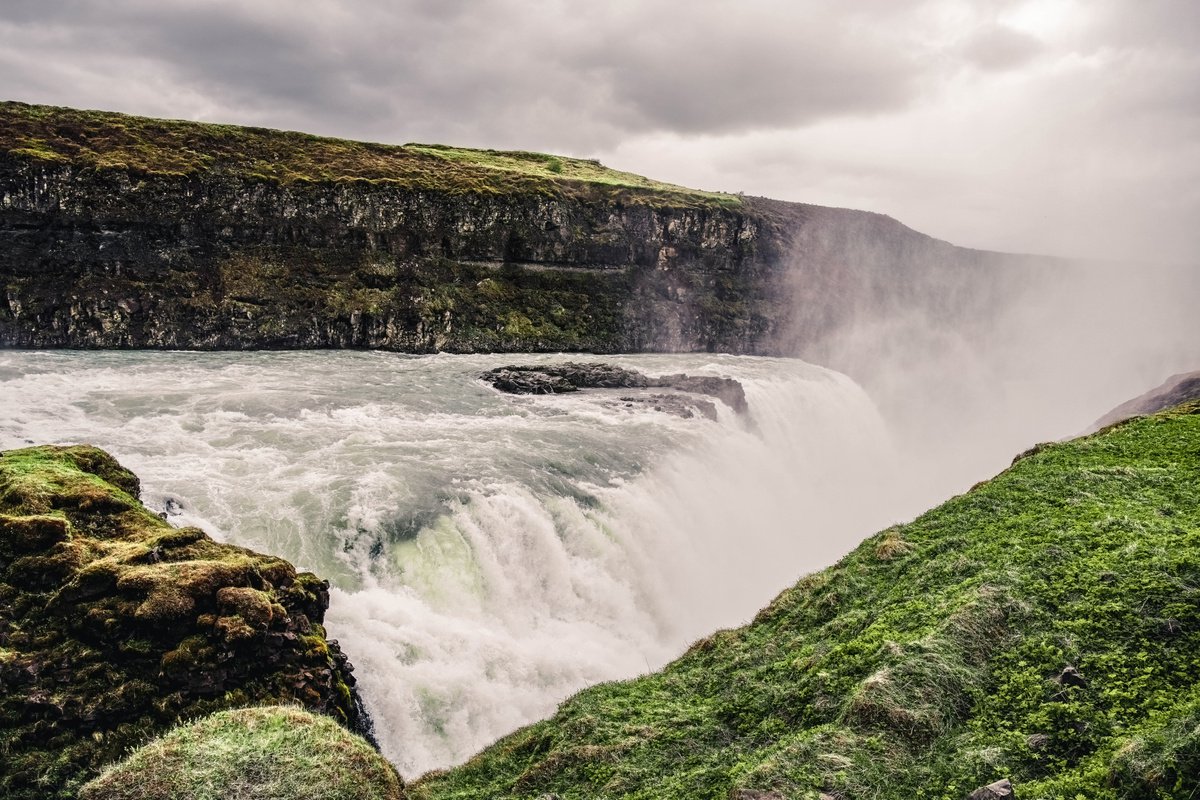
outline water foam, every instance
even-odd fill
[[[407,776],[458,762],[505,733],[551,712],[557,702],[588,684],[635,675],[658,667],[701,635],[745,620],[798,575],[831,562],[866,534],[924,506],[929,492],[907,492],[884,424],[865,394],[845,376],[793,360],[719,356],[627,356],[616,362],[654,375],[680,371],[736,377],[747,389],[749,420],[721,406],[718,420],[683,419],[597,393],[566,397],[518,398],[500,395],[474,379],[481,370],[510,361],[512,356],[410,357],[376,353],[8,353],[0,354],[0,448],[36,441],[90,441],[108,449],[142,476],[147,503],[235,543],[278,553],[335,581],[327,627],[351,655],[385,752]],[[523,356],[521,361],[553,361],[563,357]]]

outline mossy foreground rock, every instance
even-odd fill
[[[327,585],[313,574],[299,573],[287,562],[214,541],[196,528],[173,528],[138,502],[139,480],[100,449],[82,446],[33,448],[0,453],[0,764],[0,796],[7,798],[72,797],[78,786],[104,765],[184,718],[248,704],[292,702],[326,713],[352,728],[363,725],[352,690],[350,666],[320,625],[328,602]]]
[[[296,708],[275,706],[224,711],[178,728],[133,753],[127,760],[110,768],[82,789],[81,800],[328,800],[403,800],[403,784],[392,766],[366,741],[346,731],[332,720]]]
[[[417,798],[789,798],[963,799],[981,789],[1032,799],[1200,798],[1200,404],[1125,423],[1087,438],[1043,447],[995,478],[917,519],[871,537],[836,566],[799,581],[743,628],[715,633],[658,674],[588,689],[562,705],[556,716],[506,737],[460,768],[429,775],[407,789]]]

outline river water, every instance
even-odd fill
[[[459,762],[514,728],[552,713],[556,703],[588,684],[637,675],[659,667],[715,628],[741,624],[800,575],[829,564],[872,531],[912,516],[944,494],[944,486],[916,485],[877,409],[859,386],[841,374],[796,360],[714,355],[607,356],[604,360],[653,375],[680,372],[731,377],[744,384],[750,412],[742,417],[718,402],[718,418],[689,418],[622,401],[627,390],[536,398],[502,395],[477,378],[483,370],[509,363],[551,363],[569,356],[412,356],[373,352],[198,353],[192,352],[0,352],[0,449],[39,443],[89,442],[105,448],[142,478],[145,502],[177,524],[197,524],[219,539],[280,555],[331,580],[334,586],[326,627],[350,656],[385,753],[407,777]]]

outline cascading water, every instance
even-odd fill
[[[590,683],[631,676],[658,667],[699,636],[746,619],[801,574],[829,563],[868,533],[927,505],[939,489],[905,486],[884,425],[867,396],[845,376],[794,360],[705,355],[629,356],[604,359],[652,375],[675,372],[729,376],[744,384],[750,411],[744,418],[718,403],[718,420],[687,419],[619,399],[628,392],[587,392],[569,396],[517,397],[500,394],[476,379],[480,371],[506,363],[550,363],[565,356],[407,356],[379,353],[124,353],[0,352],[0,447],[87,441],[108,449],[143,479],[144,499],[179,524],[198,524],[219,538],[283,556],[335,583],[327,627],[351,657],[386,755],[407,775],[454,763],[520,725],[549,714],[558,701]]]

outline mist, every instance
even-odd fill
[[[1153,388],[1171,375],[1200,369],[1200,270],[1193,265],[1156,263],[1152,252],[1142,260],[1090,260],[1004,254],[960,248],[920,235],[887,218],[868,214],[847,225],[847,212],[822,209],[801,226],[794,240],[789,286],[796,312],[788,332],[795,355],[852,376],[878,405],[903,453],[924,484],[961,490],[1002,470],[1013,456],[1036,443],[1080,435],[1110,409]]]

